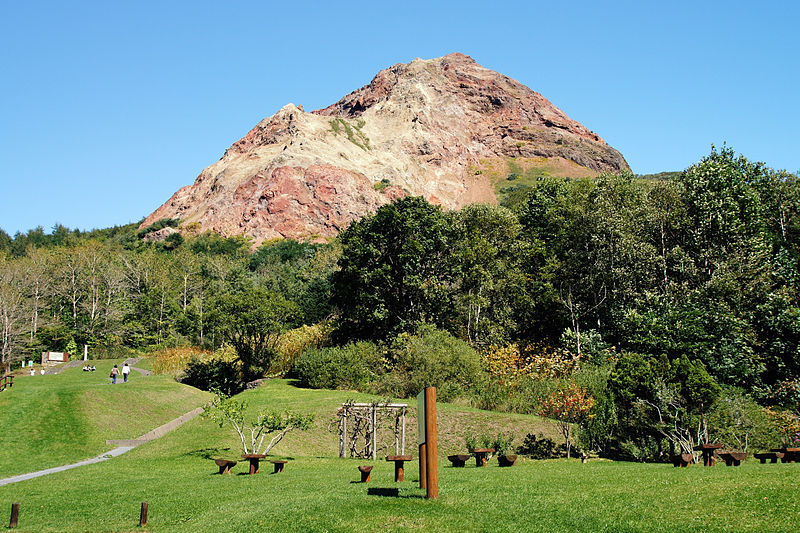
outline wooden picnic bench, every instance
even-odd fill
[[[707,444],[700,444],[694,447],[693,450],[702,452],[704,466],[710,467],[715,465],[714,453],[719,449],[723,447],[723,444],[709,443]]]
[[[274,464],[274,469],[273,473],[280,473],[284,471],[285,464],[289,462],[286,460],[271,460],[270,463]]]
[[[498,455],[497,460],[498,458],[498,463],[500,467],[509,467],[514,466],[517,459],[517,455]]]
[[[250,475],[258,474],[259,470],[259,461],[267,456],[264,454],[243,454],[242,457],[248,460],[250,465],[249,472]]]
[[[465,467],[466,461],[473,457],[469,454],[457,454],[448,456],[448,458],[451,462],[453,467]]]
[[[686,453],[673,456],[672,461],[674,467],[686,467],[690,464],[694,462],[694,455],[690,453]]]
[[[742,452],[720,452],[719,457],[725,461],[726,466],[740,466],[740,463],[746,459],[748,453]]]
[[[225,459],[214,459],[215,462],[219,468],[219,474],[230,474],[232,467],[236,465],[238,461],[234,461]]]
[[[772,463],[777,463],[778,459],[782,459],[784,456],[784,452],[764,452],[762,453],[755,453],[753,454],[755,458],[759,459],[761,464],[765,464],[768,459]]]
[[[402,482],[404,479],[404,462],[413,460],[411,455],[395,455],[393,456],[387,456],[386,459],[387,461],[394,462],[395,466],[395,482]]]
[[[373,465],[363,465],[358,467],[358,469],[361,474],[361,482],[366,483],[370,481],[371,474],[372,468],[373,470]]]
[[[783,457],[781,459],[781,463],[792,463],[800,461],[800,448],[787,448],[778,448],[770,450],[776,453],[783,453]]]
[[[487,462],[486,455],[495,451],[493,448],[477,448],[472,451],[475,456],[476,460],[476,466],[481,467],[486,466]]]

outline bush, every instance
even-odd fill
[[[387,391],[391,396],[407,398],[414,396],[428,386],[437,386],[437,400],[447,402],[486,382],[486,375],[482,368],[481,359],[478,353],[466,343],[441,330],[427,325],[421,327],[415,335],[405,333],[398,335],[393,342],[390,350],[394,360],[393,379],[396,389]]]
[[[557,445],[555,441],[540,434],[538,436],[534,434],[527,434],[522,445],[517,448],[518,453],[534,459],[547,459],[556,458],[565,454],[562,451],[563,446]]]
[[[151,356],[153,360],[153,371],[157,374],[171,374],[176,377],[182,373],[190,362],[196,359],[200,359],[211,353],[196,347],[181,347],[179,348],[167,348],[156,351]]]
[[[204,360],[194,358],[188,363],[181,381],[185,384],[207,391],[216,391],[226,396],[230,396],[242,391],[244,387],[241,377],[241,362],[222,358],[212,357]]]
[[[292,329],[281,334],[276,345],[277,356],[272,365],[271,371],[283,375],[290,371],[293,367],[299,356],[306,350],[310,348],[319,348],[325,345],[328,341],[331,328],[329,324],[325,323],[310,325],[304,325],[298,328]]]
[[[294,366],[294,375],[299,379],[302,386],[314,388],[368,390],[380,371],[383,367],[383,353],[374,343],[366,341],[348,344],[342,347],[314,348],[305,350],[300,356]]]

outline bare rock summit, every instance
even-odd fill
[[[452,210],[474,202],[497,202],[497,189],[510,173],[538,169],[543,173],[568,176],[591,176],[603,171],[618,172],[629,168],[622,155],[581,124],[573,120],[539,94],[516,81],[483,67],[464,54],[451,54],[440,58],[395,65],[378,73],[371,82],[328,107],[310,113],[291,103],[260,123],[227,150],[221,159],[203,170],[193,184],[182,188],[141,223],[143,228],[162,218],[180,218],[182,230],[202,231],[211,230],[226,236],[245,234],[257,244],[274,238],[321,239],[335,235],[353,221],[397,198],[416,194]]]

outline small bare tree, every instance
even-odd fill
[[[203,417],[213,420],[221,427],[229,425],[239,436],[244,454],[266,454],[280,442],[287,433],[295,429],[304,430],[309,429],[313,420],[313,415],[306,415],[290,412],[283,413],[273,410],[263,410],[258,412],[253,419],[247,417],[248,401],[220,394],[204,407]],[[265,446],[266,437],[270,437]]]

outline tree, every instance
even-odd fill
[[[306,430],[310,427],[313,420],[313,415],[304,415],[292,412],[281,413],[274,410],[263,410],[258,412],[254,418],[247,418],[248,404],[247,400],[241,400],[221,394],[204,407],[203,416],[213,421],[223,428],[227,423],[239,436],[244,454],[268,454],[271,449],[278,444],[287,433],[295,429]],[[271,435],[270,439],[264,446],[264,439]]]
[[[246,379],[262,376],[269,371],[276,354],[276,344],[280,334],[292,324],[298,312],[297,305],[261,287],[254,287],[250,289],[224,293],[215,297],[210,303],[210,320],[219,334],[233,346],[243,364],[243,372]]]
[[[567,452],[567,458],[570,458],[573,425],[581,423],[591,417],[591,411],[595,403],[594,399],[581,387],[572,381],[561,384],[542,401],[539,407],[539,415],[556,420],[564,438]]]
[[[514,309],[516,301],[524,291],[525,279],[519,264],[522,254],[521,226],[516,216],[509,210],[503,207],[484,205],[472,205],[464,208],[455,215],[455,235],[453,241],[453,261],[455,304],[458,312],[459,332],[474,345],[503,344],[515,331]]]
[[[4,254],[0,254],[0,365],[4,372],[9,370],[14,353],[22,344],[22,338],[25,331],[25,320],[27,313],[27,303],[25,299],[22,283],[23,274],[20,270],[19,263],[6,259]]]
[[[451,220],[439,207],[430,204],[421,197],[405,197],[392,204],[383,206],[374,214],[354,223],[340,235],[343,250],[339,263],[340,269],[333,277],[333,299],[340,316],[339,333],[349,338],[384,339],[396,333],[413,330],[420,323],[427,322],[441,326],[446,322],[451,309],[449,285],[452,277],[448,267],[448,260],[451,253]]]

